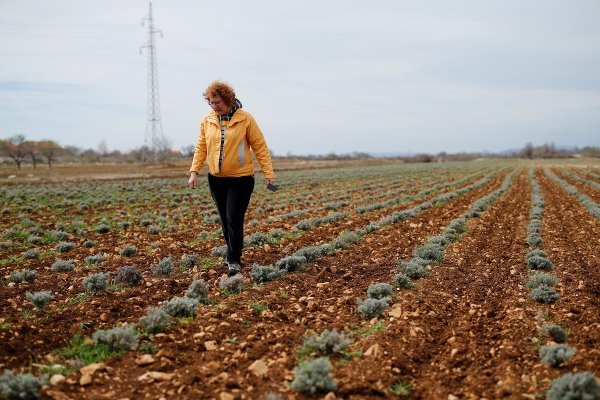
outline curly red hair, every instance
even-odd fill
[[[209,102],[209,97],[220,96],[221,98],[227,106],[231,106],[234,104],[235,96],[235,92],[233,88],[228,84],[222,81],[213,81],[206,89],[203,93],[204,98]]]

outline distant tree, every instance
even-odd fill
[[[600,158],[600,147],[592,146],[585,146],[587,147],[583,147],[580,151],[580,154],[585,157],[591,157]]]
[[[84,151],[84,150],[76,146],[70,145],[66,146],[64,148],[65,153],[71,156],[75,157],[79,157]]]
[[[526,143],[522,151],[521,152],[522,156],[530,159],[533,158],[534,152],[534,147],[532,143],[531,142],[527,142],[529,143]]]
[[[18,169],[20,169],[22,161],[24,160],[27,155],[27,151],[25,143],[25,136],[21,134],[9,138],[5,140],[0,141],[0,151],[6,156],[12,159],[17,165]]]
[[[66,151],[55,142],[51,140],[45,140],[38,142],[38,146],[41,153],[44,156],[50,169],[52,166],[52,164],[58,156],[66,152]]]
[[[39,146],[39,142],[33,141],[25,141],[23,144],[24,151],[31,157],[34,168],[37,168],[37,162],[42,160],[41,159],[41,155]]]
[[[103,158],[105,158],[109,153],[106,141],[104,139],[99,143],[98,148],[98,154]]]
[[[181,148],[181,151],[184,157],[191,157],[194,155],[195,149],[195,145],[189,145]]]

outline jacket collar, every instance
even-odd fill
[[[238,109],[233,116],[228,125],[232,125],[238,122],[243,121],[246,117],[245,113],[242,109]],[[220,125],[219,121],[219,117],[215,111],[211,110],[207,116],[207,121],[211,122],[218,126]]]

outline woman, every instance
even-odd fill
[[[254,186],[254,166],[250,149],[254,151],[268,184],[273,184],[275,180],[270,154],[263,135],[252,115],[241,108],[242,104],[235,96],[233,88],[224,82],[216,81],[208,86],[203,95],[213,110],[203,118],[190,172],[188,186],[193,189],[197,184],[197,175],[206,159],[208,166],[208,181],[210,192],[219,212],[223,233],[227,246],[227,258],[228,274],[232,276],[241,273],[241,259],[243,243],[243,232],[244,218]]]

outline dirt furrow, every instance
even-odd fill
[[[558,279],[558,287],[561,298],[552,312],[552,317],[556,323],[566,326],[569,330],[568,343],[577,349],[577,353],[561,372],[567,372],[588,370],[600,376],[600,306],[600,223],[572,196],[568,194],[559,186],[542,173],[538,173],[537,177],[542,187],[546,204],[543,220],[542,235],[545,250],[555,266],[552,272]]]

